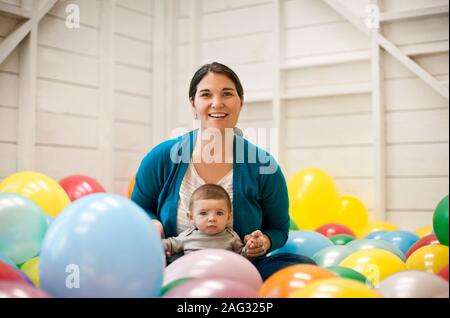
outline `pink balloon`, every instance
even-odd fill
[[[41,290],[22,283],[8,282],[0,282],[0,298],[49,298],[51,297]]]
[[[212,277],[210,278],[203,278],[195,279],[180,285],[167,292],[164,296],[164,298],[257,298],[257,292],[251,287],[239,282],[231,280],[227,278]]]
[[[187,254],[173,262],[165,269],[164,276],[164,281],[163,286],[177,279],[186,277],[195,278],[222,277],[237,281],[258,291],[262,283],[262,279],[257,269],[249,260],[238,254],[230,251],[217,249],[204,249]]]

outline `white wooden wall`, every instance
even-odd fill
[[[113,28],[106,30],[105,34],[113,39],[113,46],[111,71],[113,75],[112,104],[107,106],[114,115],[111,123],[113,134],[109,163],[105,161],[100,139],[109,133],[102,130],[101,94],[105,94],[100,86],[102,53],[101,22],[102,2],[95,0],[76,0],[72,1],[61,1],[40,21],[38,37],[36,139],[35,151],[36,155],[35,170],[49,175],[58,180],[70,174],[83,174],[96,178],[110,191],[123,192],[146,152],[151,148],[151,125],[152,5],[151,1],[116,0],[112,13]],[[0,66],[0,156],[2,160],[0,167],[0,179],[17,170],[17,112],[18,104],[19,48]],[[81,28],[77,29],[65,28],[66,6],[73,3],[80,7]],[[5,37],[18,21],[12,18],[0,15],[0,38]],[[19,1],[2,1],[19,7]],[[110,166],[105,178],[105,164]]]
[[[144,154],[159,140],[169,137],[176,127],[192,128],[192,114],[188,99],[188,85],[194,71],[202,64],[217,61],[231,66],[241,78],[245,91],[245,103],[239,127],[274,127],[274,104],[279,94],[281,101],[282,167],[287,179],[304,167],[316,166],[330,173],[336,181],[340,193],[358,195],[374,214],[374,157],[371,96],[370,40],[322,0],[279,0],[280,24],[276,25],[275,0],[115,0],[112,35],[114,87],[112,95],[114,117],[111,159],[113,178],[108,187],[114,192],[125,188]],[[70,30],[64,27],[66,1],[59,4],[39,23],[36,142],[36,169],[58,179],[71,173],[83,173],[103,180],[104,153],[100,145],[104,118],[101,62],[104,56],[100,0],[73,0],[81,9],[82,28]],[[387,219],[408,230],[431,223],[432,211],[440,198],[448,193],[448,114],[448,100],[441,96],[387,53],[382,53],[386,138],[386,169]],[[382,26],[381,33],[448,87],[448,13],[435,16],[386,22]],[[0,179],[17,170],[17,125],[19,56],[17,49],[0,67]],[[448,0],[383,0],[382,11],[392,13],[450,4]],[[362,19],[369,0],[340,0]],[[0,15],[0,40],[18,23],[12,18]],[[281,74],[279,92],[274,79]],[[18,6],[19,0],[0,0]],[[279,44],[273,39],[277,31]],[[334,63],[343,58],[347,63]]]

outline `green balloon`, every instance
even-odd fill
[[[344,267],[338,266],[330,266],[332,267],[327,267],[326,269],[338,275],[339,277],[344,278],[355,280],[361,282],[365,284],[369,287],[372,287],[371,281],[367,279],[367,277],[360,273],[352,269]]]
[[[299,230],[299,229],[296,223],[291,219],[290,220],[290,226],[289,231],[295,231]]]
[[[335,245],[344,245],[351,241],[352,241],[356,238],[352,236],[347,234],[337,234],[339,235],[334,235],[329,238]]]
[[[446,246],[449,246],[449,199],[448,194],[440,201],[435,209],[433,217],[433,230],[440,243]]]
[[[172,289],[180,285],[193,279],[194,278],[179,278],[181,279],[177,279],[163,286],[160,293],[160,296],[162,296]]]

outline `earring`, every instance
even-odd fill
[[[195,113],[194,117],[197,121],[198,117],[197,113]]]

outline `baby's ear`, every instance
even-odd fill
[[[190,222],[190,223],[194,223],[193,217],[193,213],[190,211],[187,212],[187,217]]]

